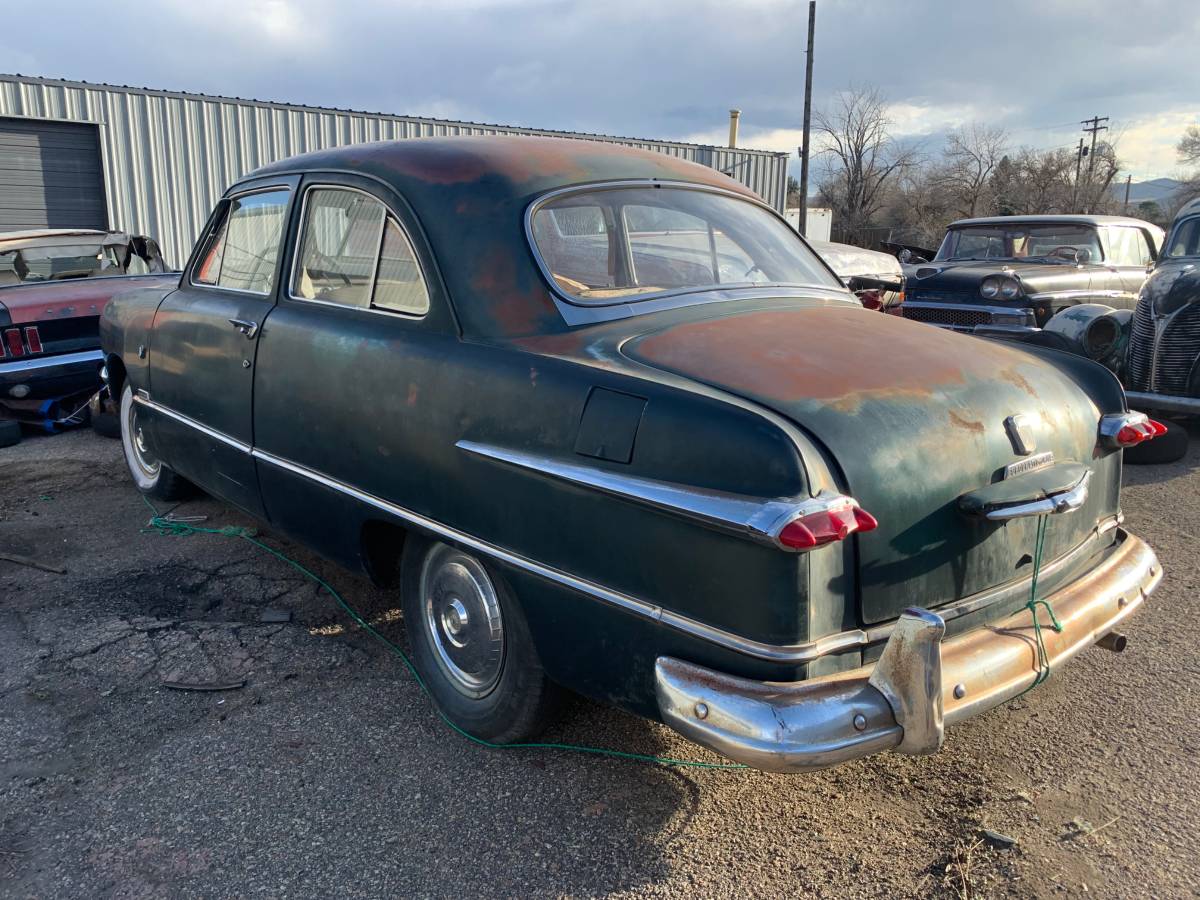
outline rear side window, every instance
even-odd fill
[[[1109,237],[1109,248],[1108,261],[1115,266],[1144,267],[1153,262],[1153,255],[1146,237],[1140,229],[1132,227],[1110,227],[1108,231]]]
[[[1200,256],[1200,217],[1195,217],[1185,220],[1173,229],[1167,246],[1166,257],[1187,257]]]
[[[367,194],[350,188],[311,188],[306,197],[303,230],[292,287],[292,297],[359,308],[372,308],[417,315],[425,313],[430,308],[426,285],[412,245],[397,221],[389,215],[383,203]]]
[[[193,276],[195,282],[223,288],[267,295],[274,289],[276,268],[284,227],[290,191],[285,189],[244,195],[231,200],[222,219],[212,234]]]

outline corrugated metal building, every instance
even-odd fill
[[[247,172],[277,159],[334,146],[380,140],[470,134],[514,134],[559,136],[610,141],[661,152],[701,163],[730,174],[782,211],[785,202],[787,154],[680,143],[439,120],[0,74],[0,231],[26,227],[114,227],[157,237],[168,261],[181,266],[216,200],[229,184]]]

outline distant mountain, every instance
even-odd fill
[[[1159,178],[1142,182],[1133,182],[1130,187],[1129,199],[1131,206],[1147,200],[1161,203],[1169,202],[1171,198],[1182,186],[1182,182],[1171,178]],[[1125,196],[1125,183],[1117,183],[1112,186],[1112,192],[1117,199],[1123,201]]]

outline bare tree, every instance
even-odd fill
[[[1121,163],[1116,154],[1115,146],[1107,141],[1097,144],[1086,165],[1078,192],[1078,203],[1086,213],[1099,214],[1114,210],[1117,204],[1110,187],[1121,168]]]
[[[934,174],[934,183],[951,199],[957,214],[963,217],[973,217],[984,213],[989,200],[991,177],[1008,151],[1008,138],[1004,129],[973,123],[948,134],[943,154],[943,161]]]
[[[821,194],[834,210],[835,221],[852,235],[861,235],[884,205],[886,184],[913,161],[913,151],[896,145],[889,132],[890,124],[885,99],[877,88],[859,87],[837,93],[828,109],[814,112],[814,130],[825,147],[822,153],[826,161],[827,173],[820,186]]]
[[[1176,147],[1177,153],[1182,163],[1187,164],[1200,164],[1200,126],[1196,125],[1188,126]]]

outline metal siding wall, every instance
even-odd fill
[[[785,206],[787,155],[665,142],[608,138],[600,136],[348,112],[102,86],[0,77],[0,115],[97,123],[100,127],[110,224],[114,227],[156,236],[169,263],[182,266],[213,205],[230,183],[263,164],[301,153],[359,142],[457,134],[511,134],[577,136],[662,152],[722,170],[754,190],[779,211]]]

